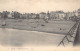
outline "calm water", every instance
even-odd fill
[[[59,43],[65,35],[59,34],[46,33],[34,31],[18,30],[14,29],[0,28],[0,44],[3,45],[13,46],[17,46],[30,45],[58,45]]]

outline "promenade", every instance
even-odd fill
[[[76,35],[74,42],[74,46],[80,46],[80,22],[79,20],[79,24]]]

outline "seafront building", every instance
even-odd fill
[[[80,9],[77,10],[72,12],[64,12],[60,10],[61,11],[49,11],[46,13],[47,12],[42,12],[35,14],[37,13],[25,13],[23,14],[16,11],[12,11],[11,13],[9,12],[5,12],[7,11],[0,12],[0,19],[2,16],[1,15],[5,16],[4,15],[5,13],[8,17],[9,18],[17,18],[15,17],[20,18],[31,19],[35,19],[35,18],[39,19],[43,19],[46,18],[50,19],[63,20],[68,20],[75,19],[75,17],[80,18]]]

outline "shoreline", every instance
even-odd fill
[[[68,33],[50,32],[50,31],[37,31],[37,30],[28,30],[28,29],[27,30],[26,29],[18,29],[18,28],[7,28],[7,29],[25,30],[26,31],[44,32],[44,33],[51,33],[51,34],[60,34],[60,35],[66,35]],[[2,28],[1,26],[0,28]],[[5,28],[6,28],[6,27]]]

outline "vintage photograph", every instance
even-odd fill
[[[33,46],[38,46],[36,47],[43,46],[51,46],[60,47],[60,46],[64,47],[71,46],[73,47],[80,46],[80,0],[0,0],[0,46],[6,47],[16,47]],[[16,48],[12,48],[14,49]]]

